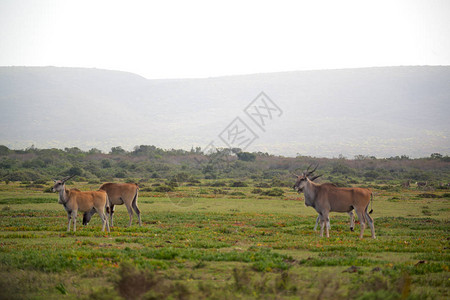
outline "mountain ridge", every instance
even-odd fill
[[[96,148],[106,150],[119,145],[128,149],[141,144],[154,145],[164,148],[178,148],[189,149],[193,146],[206,147],[212,140],[220,147],[226,147],[217,136],[238,116],[259,136],[246,150],[267,152],[291,156],[298,154],[331,157],[341,154],[351,156],[359,154],[386,157],[404,154],[414,157],[425,156],[435,152],[450,154],[449,123],[447,114],[450,110],[450,66],[402,66],[314,71],[296,71],[189,79],[150,79],[128,72],[97,69],[50,67],[0,67],[0,126],[5,129],[0,133],[0,143],[13,148],[25,148],[31,146],[61,148],[75,146],[85,149]],[[245,107],[262,91],[280,107],[284,114],[268,124],[265,131],[260,130],[244,112]]]

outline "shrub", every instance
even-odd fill
[[[71,167],[66,173],[70,174],[71,175],[77,175],[79,176],[83,174],[83,169],[79,167],[74,166],[76,167]]]
[[[32,183],[33,184],[29,184],[24,187],[29,188],[35,188],[40,189],[44,188],[44,186],[40,184],[36,184]]]
[[[334,165],[331,172],[333,174],[341,174],[346,175],[353,174],[354,172],[354,170],[344,164],[339,162],[339,163],[334,164]]]
[[[260,194],[264,191],[263,190],[259,188],[256,188],[252,190],[251,193],[256,194]]]
[[[115,172],[114,177],[119,178],[126,178],[127,176],[126,172],[124,171],[120,171],[116,173]]]
[[[236,192],[232,192],[228,195],[234,196],[238,196],[242,197],[246,196],[244,193],[237,191]]]
[[[9,148],[3,145],[0,145],[0,156],[4,156],[7,155],[12,151]]]
[[[185,172],[181,172],[179,173],[173,177],[174,180],[178,182],[185,182],[189,180],[189,174]]]
[[[377,171],[373,170],[371,171],[369,171],[364,174],[365,178],[368,179],[375,179],[379,177],[380,175]]]
[[[278,188],[274,188],[272,189],[267,191],[263,191],[261,194],[263,195],[275,197],[279,197],[284,195],[284,194],[283,190],[282,190]]]
[[[279,179],[273,179],[272,182],[272,186],[277,187],[290,187],[294,184],[291,182],[283,181]]]
[[[226,186],[226,183],[224,182],[217,181],[212,183],[209,185],[212,187],[222,187]]]
[[[110,160],[107,159],[103,159],[101,162],[101,167],[104,168],[111,168],[112,165]]]
[[[14,181],[31,181],[38,180],[40,179],[40,175],[37,172],[29,170],[22,170],[18,171],[12,172],[5,176],[5,180]]]
[[[246,152],[240,152],[235,154],[237,155],[239,160],[244,161],[255,161],[256,157],[256,155],[252,153]]]
[[[425,198],[441,198],[441,196],[435,194],[429,193],[421,193],[423,194],[419,194],[418,197]]]
[[[36,184],[47,184],[47,180],[43,179],[36,179],[38,180],[34,180],[33,183]]]
[[[53,193],[52,188],[53,187],[48,187],[44,189],[43,192],[46,193]]]
[[[233,187],[248,187],[248,184],[242,181],[235,181],[233,182],[232,182],[230,186]]]
[[[222,189],[213,189],[213,194],[224,194],[224,195],[228,193],[227,191],[223,191]]]
[[[153,190],[156,192],[164,193],[173,191],[174,189],[173,187],[169,186],[158,186]]]
[[[173,188],[176,187],[180,186],[179,185],[176,179],[174,178],[173,178],[166,184],[169,186]]]
[[[156,287],[161,286],[162,278],[156,277],[151,273],[137,270],[132,264],[128,263],[123,263],[120,270],[120,278],[117,282],[116,285],[120,295],[126,299],[137,299],[143,294]]]

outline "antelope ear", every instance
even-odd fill
[[[293,173],[292,172],[292,176],[296,178],[300,177],[298,176],[300,175],[297,175]]]

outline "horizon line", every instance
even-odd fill
[[[232,77],[237,77],[256,76],[285,73],[308,72],[331,71],[359,70],[366,69],[400,68],[406,68],[410,67],[414,68],[437,67],[450,67],[450,65],[436,64],[428,64],[426,65],[395,65],[375,66],[371,66],[340,68],[329,68],[321,69],[323,68],[300,69],[277,71],[259,72],[239,73],[224,75],[216,75],[201,77],[173,77],[149,78],[136,72],[123,70],[97,67],[68,66],[44,65],[16,65],[0,66],[0,68],[48,68],[71,69],[78,69],[93,70],[117,72],[128,73],[141,77],[147,80],[189,80],[214,79]]]

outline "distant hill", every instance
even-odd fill
[[[386,157],[404,154],[414,157],[428,156],[432,153],[450,154],[450,66],[438,67],[394,67],[274,73],[201,79],[149,80],[131,73],[94,69],[43,67],[0,67],[0,143],[12,148],[26,148],[33,144],[40,148],[54,147],[60,148],[77,146],[83,149],[97,148],[107,151],[115,145],[130,149],[137,145],[155,145],[162,148],[178,148],[189,149],[193,146],[206,147],[212,140],[217,147],[227,147],[218,135],[238,116],[258,136],[247,150],[293,156],[297,154],[332,157],[340,154],[349,157],[359,154]],[[266,120],[264,132],[243,111],[262,90],[283,113]]]

